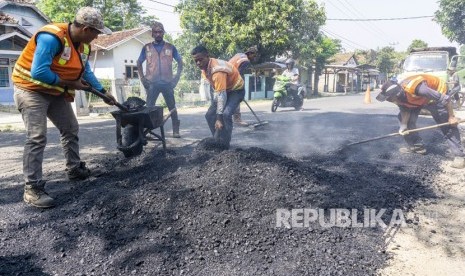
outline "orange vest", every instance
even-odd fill
[[[69,34],[69,23],[58,23],[44,26],[31,38],[18,59],[13,70],[12,79],[15,85],[25,90],[45,93],[53,95],[61,95],[63,92],[68,101],[73,101],[74,95],[74,90],[66,90],[60,86],[48,84],[32,78],[30,72],[35,51],[37,35],[41,33],[50,33],[59,39],[63,46],[63,51],[54,57],[50,67],[53,72],[57,74],[60,79],[65,80],[76,80],[80,79],[84,71],[90,52],[90,44],[80,43],[79,49],[75,49]]]
[[[239,53],[237,54],[231,58],[228,62],[233,65],[238,70],[242,63],[246,62],[250,61],[249,60],[246,54],[242,53]]]
[[[173,77],[172,67],[173,55],[173,46],[169,43],[165,42],[163,47],[160,53],[154,47],[153,43],[149,43],[145,45],[146,53],[146,73],[145,77],[149,80],[156,82],[157,81],[164,81],[168,82],[172,81]]]
[[[410,107],[421,107],[426,105],[430,103],[430,99],[421,96],[417,96],[415,93],[416,89],[422,82],[426,82],[426,85],[430,88],[435,90],[442,94],[447,94],[447,84],[443,80],[438,77],[432,75],[426,74],[420,74],[408,77],[400,82],[400,84],[404,91],[408,102],[401,104]]]
[[[244,82],[237,69],[229,63],[223,60],[211,58],[208,65],[207,71],[202,71],[202,77],[208,80],[211,85],[212,85],[215,92],[228,91],[239,90],[244,88]],[[216,83],[213,79],[213,74],[222,72],[226,79],[224,82],[220,77],[216,76],[218,81]],[[222,87],[225,85],[227,87]]]

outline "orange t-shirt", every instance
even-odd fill
[[[207,70],[206,71],[202,70],[202,77],[210,82],[215,92],[227,91],[231,91],[243,89],[244,85],[244,82],[237,69],[229,63],[223,60],[211,58],[210,59]]]

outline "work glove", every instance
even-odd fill
[[[399,134],[403,136],[409,134],[406,132],[408,129],[407,125],[403,124],[401,124],[399,128]]]
[[[222,114],[218,114],[217,117],[215,124],[215,129],[221,130],[221,128],[222,130],[224,125],[223,120],[223,116]]]

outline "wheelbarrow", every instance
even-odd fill
[[[163,108],[159,106],[148,107],[144,106],[140,106],[136,107],[132,106],[128,106],[118,103],[114,104],[120,109],[118,110],[110,112],[116,121],[116,132],[117,148],[123,153],[125,157],[130,157],[140,155],[144,146],[148,144],[148,140],[160,141],[163,147],[163,151],[166,151],[166,144],[164,130],[164,124],[176,109],[171,110],[166,116],[163,116]],[[111,101],[108,97],[93,88],[89,92],[105,100],[106,102]],[[160,134],[158,134],[153,131],[158,128],[160,129]],[[149,133],[152,137],[148,137]],[[122,132],[122,127],[125,130]]]

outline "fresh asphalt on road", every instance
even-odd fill
[[[80,140],[82,157],[92,169],[103,168],[103,172],[87,180],[70,183],[66,180],[58,131],[50,125],[44,164],[44,174],[49,192],[58,198],[58,206],[48,211],[38,211],[22,203],[22,155],[25,133],[21,131],[0,132],[0,177],[1,181],[0,206],[5,207],[0,214],[1,247],[6,251],[0,258],[0,273],[21,274],[23,270],[64,275],[68,272],[85,274],[138,275],[220,275],[227,264],[230,275],[307,275],[309,271],[318,271],[320,275],[375,275],[375,271],[384,266],[388,256],[383,252],[385,232],[368,229],[335,229],[316,231],[277,229],[272,226],[276,208],[298,208],[305,207],[362,209],[367,208],[409,211],[416,202],[435,203],[437,196],[432,187],[438,175],[445,174],[440,163],[448,161],[444,140],[438,130],[422,132],[429,154],[425,156],[403,155],[396,149],[404,144],[399,136],[343,148],[349,143],[397,132],[397,108],[391,104],[374,102],[365,105],[363,94],[305,100],[304,111],[297,111],[287,108],[271,113],[271,101],[251,102],[258,116],[269,124],[258,128],[237,127],[234,132],[231,150],[220,154],[199,149],[195,144],[210,135],[204,118],[205,108],[180,109],[182,139],[170,138],[170,120],[166,126],[168,153],[160,156],[160,143],[150,142],[140,157],[127,160],[116,149],[115,120],[106,118],[80,118]],[[452,185],[460,179],[461,170],[451,174],[443,186]],[[457,225],[441,224],[434,230],[444,227],[455,232],[458,238],[463,231]],[[463,251],[459,243],[447,235],[445,246],[455,245],[454,250]],[[254,118],[244,104],[242,108],[244,120],[254,123]],[[418,127],[434,124],[430,117],[420,117]],[[8,124],[21,124],[19,115],[11,115]],[[260,147],[295,159],[279,156],[264,150],[250,147]],[[454,206],[449,203],[445,208],[448,213]]]
[[[391,103],[380,103],[375,100],[376,92],[372,92],[371,103],[364,103],[364,93],[309,99],[305,100],[303,111],[296,111],[292,108],[278,108],[277,112],[271,112],[271,101],[267,100],[253,101],[249,102],[259,119],[268,123],[260,127],[235,127],[231,144],[232,148],[259,147],[294,158],[303,158],[317,154],[326,154],[342,148],[347,144],[396,132],[398,128],[397,117],[398,108]],[[102,153],[112,153],[116,155],[123,155],[116,149],[115,120],[111,117],[88,117],[79,117],[80,125],[80,142],[82,159],[90,161]],[[168,148],[174,148],[194,144],[204,138],[211,136],[204,117],[207,107],[181,108],[178,115],[181,121],[181,139],[171,138],[171,120],[166,121],[165,128],[166,139]],[[0,118],[0,128],[13,126],[17,131],[1,132],[0,139],[1,148],[0,153],[10,161],[0,166],[0,171],[4,169],[20,173],[22,159],[21,155],[25,134],[22,130],[22,122],[19,114],[1,113]],[[397,149],[404,144],[401,137],[393,137],[350,147],[352,157],[375,162],[377,156],[389,153],[397,156]],[[48,143],[45,153],[45,160],[63,161],[59,139],[59,133],[49,121]],[[439,132],[433,130],[422,133],[426,143],[433,140],[436,145],[430,149],[434,153],[444,156],[445,144],[437,141],[442,141]],[[258,122],[243,102],[241,108],[243,119],[252,125]],[[431,125],[435,122],[429,116],[422,116],[418,122],[418,127]],[[149,142],[145,149],[161,146],[159,142]],[[458,111],[457,116],[465,115],[465,111]]]

